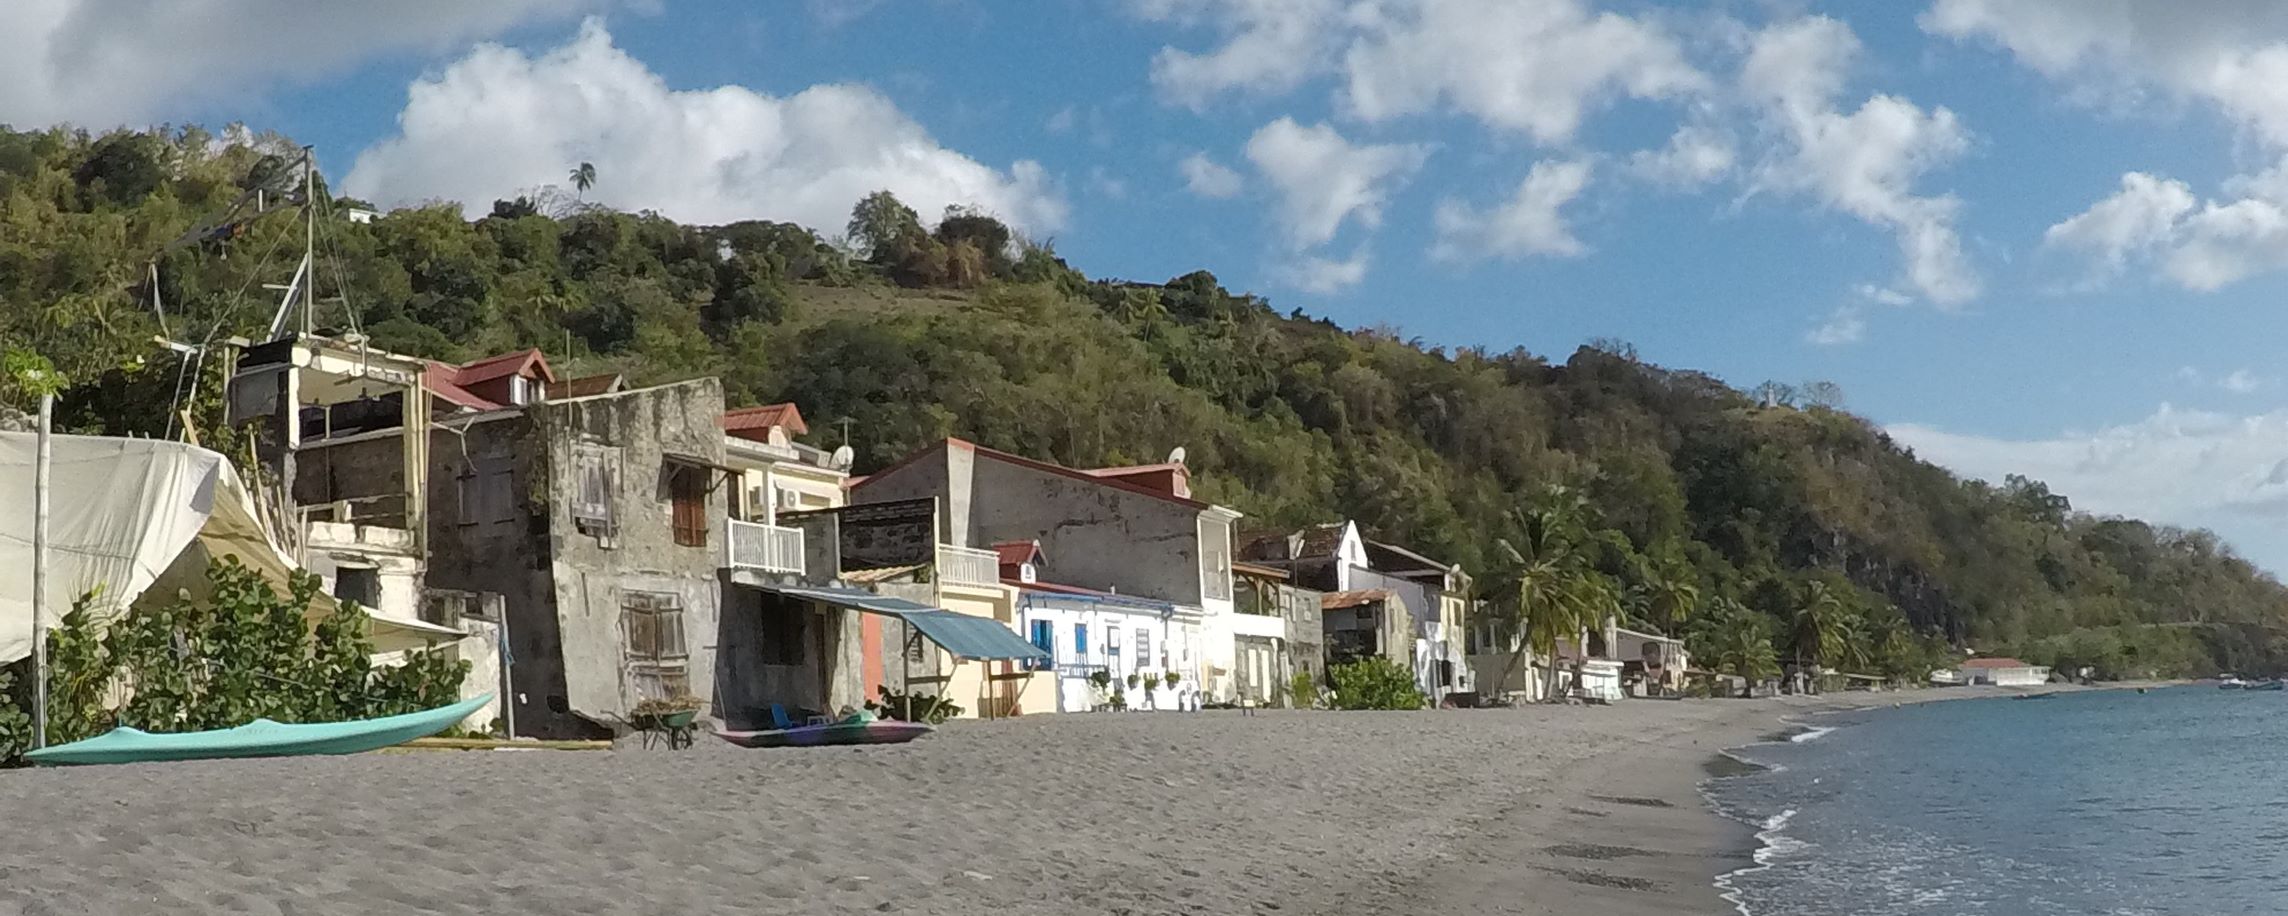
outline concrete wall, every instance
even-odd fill
[[[514,706],[519,734],[553,737],[589,737],[602,733],[596,725],[549,710],[552,704],[563,708],[567,692],[556,647],[555,603],[544,506],[528,498],[547,478],[546,454],[532,425],[523,415],[507,414],[481,422],[432,427],[429,452],[435,464],[429,477],[429,544],[426,579],[428,589],[500,594],[514,666],[512,686],[499,701]],[[514,510],[511,519],[461,524],[459,480],[464,473],[504,466],[508,467],[507,504]],[[478,663],[464,689],[499,690],[499,677]],[[474,662],[480,647],[470,646],[463,656]]]
[[[966,450],[941,444],[937,449],[903,465],[867,478],[862,488],[851,493],[853,502],[872,503],[936,497],[940,500],[939,542],[969,547],[968,541],[955,539],[966,527],[967,497],[966,478],[961,506],[963,521],[956,523],[951,490],[950,461],[953,454],[970,455]]]
[[[948,519],[968,518],[968,528],[955,543],[976,546],[1011,540],[1040,540],[1057,582],[1064,584],[1142,596],[1184,605],[1203,606],[1199,509],[1156,497],[986,458],[974,463],[973,498],[958,511],[948,502]]]
[[[772,728],[766,709],[773,702],[786,708],[791,717],[805,710],[829,715],[863,706],[865,700],[860,649],[860,613],[842,608],[774,596],[755,588],[726,584],[720,626],[713,641],[719,661],[716,704],[730,728]],[[788,615],[798,624],[801,664],[774,664],[767,643],[772,632],[782,632],[766,625],[767,616]]]
[[[1325,643],[1323,613],[1320,607],[1321,595],[1311,590],[1284,585],[1280,589],[1288,652],[1292,671],[1308,674],[1315,683],[1326,684]]]

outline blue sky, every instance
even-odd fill
[[[1589,337],[1623,337],[1652,362],[1708,370],[1737,384],[1825,379],[1918,452],[1970,474],[2035,473],[2090,508],[2217,528],[2271,568],[2288,568],[2288,369],[2278,362],[2288,236],[2288,71],[2288,11],[2254,0],[2145,4],[2129,0],[1935,0],[1874,4],[1756,2],[1674,5],[1557,0],[1104,0],[1009,5],[971,0],[509,0],[484,6],[413,0],[382,10],[324,1],[280,17],[272,0],[214,0],[126,17],[99,0],[29,0],[1,14],[0,119],[25,125],[241,121],[316,144],[337,187],[388,204],[462,198],[474,206],[558,181],[575,161],[599,164],[598,201],[694,220],[793,218],[832,232],[859,192],[888,185],[928,213],[948,202],[980,203],[1045,239],[1089,274],[1158,280],[1204,266],[1232,286],[1351,325],[1388,324],[1437,344],[1524,347],[1559,359]],[[253,36],[230,21],[272,23]]]

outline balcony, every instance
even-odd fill
[[[937,548],[936,570],[940,581],[953,584],[994,586],[1000,584],[998,555],[994,551],[940,544]]]
[[[804,534],[802,530],[755,522],[732,520],[729,524],[728,548],[730,565],[735,568],[751,569],[768,573],[801,574],[805,572],[805,555]]]

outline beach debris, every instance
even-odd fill
[[[964,870],[963,875],[971,879],[978,881],[988,881],[993,880],[993,876],[972,870]]]
[[[1591,844],[1559,844],[1546,847],[1544,851],[1556,856],[1596,860],[1610,860],[1638,856],[1655,856],[1661,853],[1632,847]]]
[[[1645,797],[1629,796],[1612,796],[1591,794],[1590,798],[1599,801],[1616,804],[1644,807],[1665,808],[1675,807],[1672,803],[1662,799]]]

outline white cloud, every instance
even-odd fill
[[[1393,187],[1409,178],[1423,163],[1429,152],[1428,147],[1400,144],[1352,144],[1326,123],[1303,126],[1284,116],[1260,128],[1245,145],[1246,156],[1280,194],[1282,217],[1287,238],[1298,251],[1331,242],[1344,223],[1354,218],[1368,228],[1379,224],[1381,209]]]
[[[2119,270],[2129,256],[2152,248],[2170,238],[2182,217],[2196,206],[2194,196],[2184,182],[2157,178],[2143,173],[2133,172],[2123,175],[2121,191],[2077,215],[2051,226],[2045,233],[2045,244],[2082,251],[2097,257],[2111,270]]]
[[[1913,304],[1912,297],[1893,289],[1863,283],[1854,290],[1861,297],[1879,304],[1898,307]]]
[[[1336,0],[1134,0],[1132,7],[1145,18],[1189,24],[1213,23],[1223,34],[1224,44],[1204,55],[1164,46],[1152,61],[1152,81],[1164,99],[1200,109],[1222,93],[1277,94],[1293,90],[1325,66],[1335,36],[1331,25],[1341,19],[1344,5]]]
[[[1133,0],[1130,8],[1149,19],[1215,27],[1221,44],[1203,53],[1165,46],[1154,58],[1151,77],[1164,100],[1198,109],[1222,94],[1275,95],[1292,91],[1315,77],[1334,73],[1342,83],[1345,112],[1368,123],[1443,110],[1463,114],[1502,131],[1520,133],[1546,144],[1570,140],[1586,112],[1621,98],[1666,99],[1707,89],[1708,79],[1688,63],[1676,40],[1654,20],[1593,10],[1579,0]]]
[[[1656,150],[1638,150],[1629,159],[1631,172],[1658,183],[1679,187],[1699,186],[1718,179],[1731,172],[1738,158],[1733,138],[1722,130],[1704,125],[1688,124],[1677,128],[1666,147]]]
[[[1980,282],[1963,253],[1955,222],[1960,202],[1951,195],[1917,196],[1912,184],[1925,173],[1966,151],[1970,137],[1952,112],[1942,107],[1926,110],[1898,96],[1877,94],[1849,113],[1839,108],[1846,68],[1861,47],[1847,26],[1831,18],[1814,16],[1778,23],[1755,34],[1741,75],[1741,90],[1765,112],[1764,125],[1780,143],[1756,170],[1755,187],[1807,194],[1829,207],[1895,232],[1906,262],[1905,280],[1923,297],[1941,306],[1957,305],[1978,295]]]
[[[229,99],[281,85],[303,84],[347,71],[378,56],[402,52],[435,53],[524,24],[562,18],[612,5],[612,0],[402,0],[390,3],[314,2],[307,0],[206,0],[196,3],[150,2],[125,3],[90,0],[8,0],[0,5],[0,122],[27,126],[69,121],[98,129],[124,124],[141,126],[190,104]]]
[[[2067,226],[2081,227],[2073,247],[2093,257],[2105,275],[2150,256],[2170,279],[2191,290],[2209,291],[2258,274],[2288,268],[2288,183],[2281,180],[2281,167],[2288,162],[2288,5],[2266,0],[2204,0],[2200,2],[2154,3],[2124,0],[1938,0],[1920,21],[1932,34],[1999,45],[2030,68],[2060,82],[2072,97],[2136,98],[2153,88],[2172,99],[2211,105],[2271,156],[2272,170],[2226,181],[2224,190],[2237,199],[2207,200],[2195,207],[2185,183],[2134,171],[2123,176],[2123,189],[2052,229],[2053,237]]]
[[[1299,256],[1289,263],[1275,270],[1277,277],[1286,284],[1304,292],[1321,295],[1339,293],[1363,282],[1369,266],[1369,256],[1363,246],[1348,258],[1339,260],[1309,255]]]
[[[1860,307],[1852,304],[1839,307],[1818,326],[1806,333],[1806,341],[1819,346],[1835,346],[1858,343],[1864,339],[1867,327],[1867,323]]]
[[[1236,171],[1215,162],[1203,153],[1195,152],[1180,162],[1180,170],[1186,181],[1188,189],[1195,195],[1212,199],[1224,199],[1236,196],[1243,189],[1243,179]]]
[[[1068,105],[1051,115],[1044,123],[1044,129],[1051,134],[1063,134],[1070,133],[1076,125],[1078,114],[1075,107]]]
[[[2245,368],[2235,370],[2218,382],[2219,386],[2227,391],[2240,394],[2254,393],[2264,387],[2268,381]]]
[[[654,209],[679,220],[708,224],[754,218],[788,220],[829,231],[842,225],[853,203],[872,190],[889,189],[928,219],[950,204],[974,204],[1028,231],[1057,229],[1067,214],[1062,196],[1037,164],[1021,160],[1002,172],[944,147],[886,98],[864,86],[821,85],[781,98],[734,86],[678,92],[620,49],[600,22],[591,19],[570,43],[539,57],[495,45],[482,45],[434,77],[414,83],[396,135],[364,151],[343,184],[349,193],[389,205],[443,198],[481,211],[494,198],[561,181],[573,162],[594,162],[600,177],[589,199],[627,209]]]
[[[1457,201],[1444,200],[1434,214],[1438,237],[1431,250],[1432,256],[1442,260],[1468,260],[1482,257],[1515,258],[1536,255],[1571,257],[1586,253],[1587,249],[1571,232],[1560,209],[1579,195],[1590,179],[1591,164],[1584,160],[1537,162],[1509,200],[1484,212]]]
[[[1963,474],[1997,483],[2013,472],[2044,481],[2087,511],[2131,516],[2162,523],[2211,528],[2246,550],[2251,558],[2275,571],[2288,570],[2288,409],[2243,417],[2163,406],[2143,420],[2086,433],[2069,432],[2046,438],[2010,439],[1954,433],[1918,424],[1894,424],[1886,432],[1925,458]]]
[[[1688,63],[1676,41],[1658,24],[1610,12],[1594,13],[1578,0],[1386,0],[1354,4],[1350,21],[1359,30],[1344,55],[1345,103],[1350,113],[1369,122],[1442,110],[1463,113],[1495,128],[1520,133],[1542,143],[1561,143],[1572,138],[1586,111],[1620,97],[1660,99],[1701,91],[1710,85],[1706,77]]]

